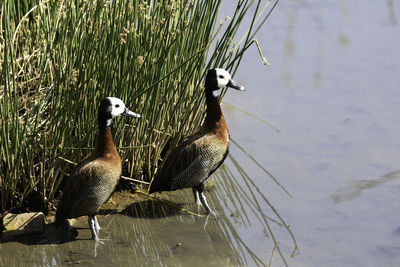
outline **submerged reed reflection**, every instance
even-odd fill
[[[277,250],[283,263],[287,265],[284,254],[280,248],[279,241],[275,236],[273,228],[270,224],[271,222],[276,225],[280,229],[285,228],[290,235],[293,241],[294,248],[291,254],[292,257],[298,248],[292,231],[271,203],[252,177],[248,174],[234,157],[230,153],[229,158],[231,164],[225,164],[217,174],[216,172],[218,189],[216,192],[218,199],[228,199],[228,201],[221,201],[225,207],[221,207],[225,213],[218,222],[220,223],[221,227],[227,235],[234,238],[229,240],[233,242],[232,246],[238,248],[237,251],[242,253],[241,257],[244,259],[244,263],[248,264],[246,260],[249,256],[256,265],[266,265],[265,258],[252,250],[239,233],[235,226],[239,225],[245,228],[249,228],[257,223],[257,227],[262,228],[265,238],[272,241],[270,264],[272,259],[274,250]],[[275,178],[268,173],[277,183]],[[264,207],[269,207],[268,212]],[[278,183],[279,187],[284,187]],[[267,212],[272,214],[267,216]],[[254,157],[250,159],[255,161]],[[246,153],[247,157],[250,154]]]
[[[196,250],[196,254],[207,254],[207,247],[200,244],[212,241],[212,250],[216,247],[215,238],[219,239],[218,246],[224,251],[217,255],[221,258],[228,258],[230,263],[236,266],[269,266],[273,263],[274,253],[278,252],[279,256],[283,263],[287,265],[285,257],[289,255],[293,256],[298,248],[293,234],[290,228],[271,203],[266,196],[265,189],[261,190],[260,185],[245,170],[231,153],[226,163],[215,173],[215,177],[206,185],[206,194],[209,198],[211,207],[218,212],[218,217],[198,216],[186,211],[195,210],[190,189],[171,192],[165,192],[157,196],[161,201],[150,201],[146,200],[130,205],[123,213],[131,217],[153,219],[153,228],[148,228],[148,232],[171,229],[162,233],[158,233],[150,239],[159,236],[155,239],[166,239],[161,247],[170,251],[172,258],[180,258],[182,255],[175,255],[173,251],[178,249],[178,245],[167,245],[172,235],[178,244],[182,241],[186,245],[189,241],[193,247],[201,246],[200,250]],[[279,239],[275,236],[281,236],[283,228],[291,236],[293,243],[293,251],[288,253],[280,247]],[[248,159],[255,162],[277,182],[275,178],[248,153],[243,151]],[[197,262],[196,257],[193,253],[190,261]],[[194,252],[194,248],[187,248],[189,254]],[[152,250],[156,252],[160,246],[155,246]],[[251,237],[252,235],[257,235],[256,242]],[[244,149],[235,142],[239,148]],[[147,236],[142,240],[148,240]],[[141,220],[140,222],[150,222]],[[154,223],[159,225],[154,227]],[[266,244],[269,239],[270,244]],[[285,248],[289,247],[285,243]],[[178,261],[182,263],[182,258]]]

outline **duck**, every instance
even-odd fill
[[[91,232],[92,240],[100,241],[98,234],[99,234],[100,227],[96,216],[100,208],[111,196],[120,178],[122,171],[121,159],[114,144],[111,129],[111,125],[112,119],[118,116],[127,116],[140,119],[140,115],[128,109],[120,98],[112,97],[106,97],[102,100],[98,110],[98,134],[94,152],[85,159],[72,171],[65,184],[61,200],[57,208],[55,218],[55,224],[58,229],[63,226],[71,230],[68,219],[83,216],[88,216],[88,224]]]
[[[227,87],[235,89],[240,91],[244,91],[244,87],[240,85],[232,79],[229,72],[221,68],[215,68],[207,71],[205,82],[206,113],[206,117],[200,129],[186,137],[177,146],[165,159],[159,172],[157,172],[149,188],[149,194],[156,192],[169,191],[173,191],[185,188],[192,188],[195,202],[199,208],[202,203],[208,215],[209,214],[216,215],[210,208],[203,193],[205,186],[205,181],[219,168],[226,158],[229,152],[229,147],[230,137],[227,125],[219,103],[219,97],[221,89]]]

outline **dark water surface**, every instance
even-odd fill
[[[246,92],[229,91],[226,96],[223,107],[233,140],[237,142],[284,185],[293,197],[291,198],[261,169],[235,145],[231,145],[231,157],[212,179],[213,185],[206,194],[212,207],[219,212],[218,219],[197,217],[151,200],[132,205],[121,214],[108,216],[99,221],[102,228],[100,237],[109,239],[96,248],[87,228],[79,230],[81,240],[59,245],[53,244],[23,244],[27,242],[12,242],[0,244],[0,266],[64,266],[68,265],[97,266],[244,266],[268,265],[270,257],[274,253],[273,266],[284,265],[273,245],[269,225],[289,266],[400,266],[400,47],[400,4],[395,1],[356,1],[334,0],[318,1],[282,0],[257,37],[271,67],[262,66],[256,47],[250,48],[234,79],[246,86]],[[289,258],[294,246],[288,231],[268,219],[268,227],[264,219],[268,216],[278,219],[261,195],[266,196],[295,234],[299,249],[294,258]],[[161,196],[186,209],[196,211],[190,189],[174,193],[166,193]],[[274,125],[280,132],[239,110],[244,110]],[[231,15],[222,8],[220,16]]]

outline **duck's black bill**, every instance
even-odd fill
[[[238,90],[243,91],[245,90],[244,86],[239,85],[238,83],[231,79],[230,78],[228,85],[227,83],[227,87],[228,87]]]
[[[127,108],[125,108],[124,112],[122,114],[123,116],[127,116],[136,118],[140,118],[140,114],[138,114],[132,111]]]

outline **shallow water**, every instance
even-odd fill
[[[235,78],[248,86],[245,95],[227,94],[226,102],[262,118],[280,129],[279,133],[235,111],[226,112],[233,138],[257,158],[293,195],[293,199],[284,197],[275,187],[262,187],[280,213],[292,227],[300,248],[297,256],[287,261],[294,266],[400,266],[400,138],[400,93],[399,89],[400,57],[398,50],[400,46],[400,4],[396,1],[281,1],[258,38],[263,47],[263,52],[271,63],[271,67],[263,67],[255,51],[243,62]],[[262,178],[252,174],[255,180]],[[236,156],[236,150],[231,153]]]
[[[398,50],[400,46],[400,5],[395,1],[305,1],[286,0],[280,2],[257,37],[271,67],[262,66],[256,47],[250,48],[234,79],[246,86],[246,92],[229,91],[225,98],[223,109],[233,138],[274,175],[283,184],[293,197],[291,198],[281,189],[235,145],[231,145],[231,157],[212,180],[215,184],[206,194],[211,206],[220,213],[217,219],[194,216],[149,199],[131,206],[121,214],[107,216],[99,221],[103,229],[99,236],[109,239],[96,248],[87,229],[79,229],[80,240],[59,245],[54,244],[30,245],[25,242],[12,242],[0,244],[0,266],[57,266],[79,264],[86,266],[102,265],[129,266],[251,266],[268,264],[274,245],[264,220],[265,216],[276,217],[256,189],[266,196],[294,232],[299,248],[294,258],[289,258],[294,246],[288,231],[268,221],[286,259],[290,266],[400,266],[400,115],[400,93],[399,89],[400,57]],[[163,194],[161,196],[186,209],[196,211],[190,190]],[[278,128],[279,133],[267,125],[241,112],[238,108],[262,118]],[[235,159],[251,178],[253,186],[234,163]],[[273,266],[283,266],[282,262],[275,250]],[[221,8],[221,17],[230,14]]]

